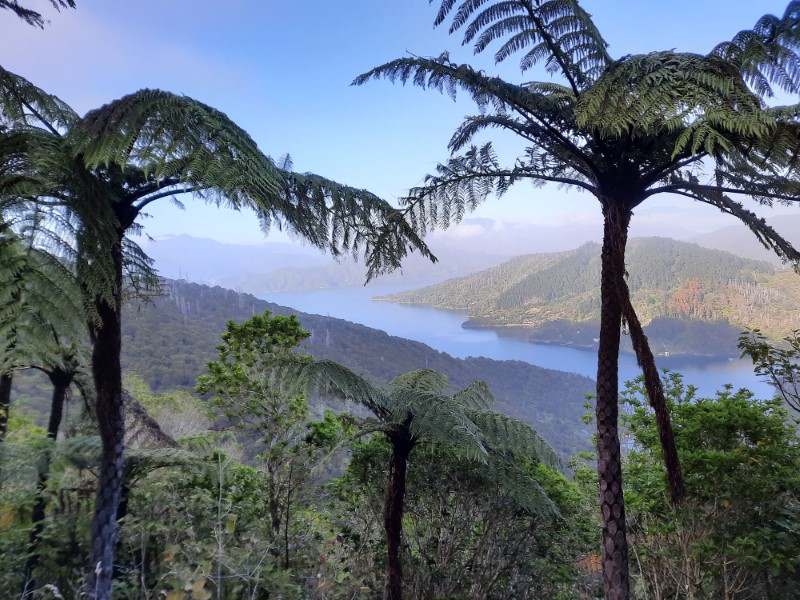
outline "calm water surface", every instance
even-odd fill
[[[549,345],[532,344],[518,337],[502,336],[491,330],[464,329],[461,324],[468,318],[465,312],[444,310],[421,306],[406,305],[372,300],[373,296],[387,294],[407,289],[408,285],[394,283],[354,288],[321,289],[313,291],[274,293],[267,295],[264,299],[308,313],[339,318],[358,323],[398,336],[421,342],[457,358],[480,356],[498,360],[521,360],[543,367],[579,373],[594,378],[596,374],[596,352]],[[667,357],[657,357],[658,366],[681,372],[686,382],[698,387],[701,394],[711,395],[724,384],[732,384],[734,388],[747,387],[761,397],[772,397],[772,388],[759,380],[753,373],[751,361],[731,357],[718,359]],[[633,355],[623,354],[620,360],[620,382],[630,379],[640,374]]]

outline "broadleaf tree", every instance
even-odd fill
[[[308,435],[307,425],[311,414],[305,393],[288,393],[270,383],[267,363],[274,356],[288,353],[311,334],[303,329],[295,316],[272,315],[267,310],[264,315],[256,315],[240,324],[228,320],[221,344],[217,346],[219,353],[217,360],[207,363],[207,373],[198,378],[195,390],[201,394],[210,396],[210,401],[226,424],[260,438],[257,459],[264,467],[267,492],[267,504],[272,540],[276,541],[284,531],[283,550],[285,568],[289,567],[289,545],[288,534],[290,502],[303,470],[299,460],[303,446],[300,442]]]
[[[154,275],[149,261],[128,235],[139,230],[138,217],[152,202],[186,193],[219,206],[254,210],[265,232],[271,227],[286,229],[335,256],[365,250],[369,276],[397,267],[411,249],[434,259],[403,213],[370,192],[346,186],[314,174],[292,172],[286,162],[278,164],[260,150],[254,140],[223,113],[196,100],[158,90],[140,90],[80,117],[67,104],[21,77],[0,68],[0,117],[4,135],[22,135],[37,141],[28,145],[29,170],[40,176],[25,196],[39,205],[52,208],[56,233],[62,225],[70,237],[53,247],[69,254],[84,295],[92,346],[92,370],[96,395],[96,414],[103,450],[93,528],[93,544],[88,593],[95,598],[110,598],[114,548],[117,535],[116,517],[123,477],[124,419],[120,358],[121,344],[121,307],[126,294],[142,285],[153,285]]]
[[[618,428],[618,359],[622,320],[628,323],[652,403],[659,418],[659,431],[673,502],[678,504],[686,492],[663,391],[650,349],[630,300],[625,274],[625,250],[632,211],[653,196],[669,193],[715,207],[745,223],[762,244],[796,266],[800,253],[738,199],[743,197],[763,206],[796,203],[800,186],[797,157],[800,152],[800,125],[797,105],[772,107],[766,103],[778,90],[794,96],[800,91],[800,3],[790,1],[783,16],[765,15],[753,26],[701,55],[673,50],[613,58],[598,28],[577,0],[509,0],[505,1],[441,0],[434,25],[448,24],[450,34],[462,33],[462,44],[472,46],[476,55],[495,47],[495,63],[519,54],[521,72],[543,64],[552,80],[512,83],[467,65],[453,63],[446,51],[437,57],[410,57],[393,60],[355,78],[356,86],[374,79],[387,79],[449,94],[466,93],[480,109],[477,115],[466,117],[448,142],[452,156],[409,193],[404,203],[419,231],[448,226],[492,195],[501,196],[519,181],[561,184],[594,195],[604,217],[601,278],[601,306],[597,380],[597,454],[603,521],[603,574],[607,599],[629,598],[628,561]],[[505,164],[489,142],[478,146],[475,137],[491,129],[511,133],[527,144],[524,152]]]

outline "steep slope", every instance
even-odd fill
[[[457,387],[463,387],[477,379],[486,380],[497,399],[499,409],[531,424],[560,451],[569,454],[588,446],[589,438],[580,420],[585,394],[593,391],[595,382],[583,376],[541,368],[519,361],[496,361],[482,358],[456,359],[420,343],[392,336],[380,331],[339,319],[301,313],[231,290],[178,281],[167,281],[168,294],[146,305],[133,305],[126,311],[123,323],[123,365],[126,370],[136,372],[157,391],[179,388],[191,390],[197,377],[204,371],[205,363],[215,357],[215,348],[228,318],[240,321],[268,309],[279,314],[297,313],[304,328],[312,332],[302,350],[317,357],[333,359],[384,384],[400,373],[428,366],[446,373]]]

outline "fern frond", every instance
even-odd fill
[[[519,179],[527,176],[531,173],[518,166],[511,169],[502,169],[491,145],[487,144],[479,148],[473,146],[463,155],[452,158],[446,163],[437,166],[437,174],[426,176],[423,186],[412,188],[403,202],[409,207],[410,217],[417,227],[423,229],[446,228],[453,222],[459,222],[466,212],[472,211],[492,194],[500,197]]]
[[[531,48],[519,63],[523,71],[543,61],[550,72],[559,73],[567,80],[574,91],[585,89],[594,81],[611,61],[607,51],[607,45],[591,19],[576,0],[512,0],[489,3],[484,0],[465,0],[458,5],[452,0],[442,0],[435,22],[436,27],[444,22],[449,14],[453,13],[449,33],[463,30],[462,45],[472,43],[476,54],[482,52],[495,42],[505,40],[494,57],[497,63],[522,50]]]
[[[556,451],[529,425],[519,420],[498,411],[482,409],[467,411],[468,416],[478,427],[482,431],[487,444],[494,452],[510,454],[522,460],[532,462],[540,462],[554,469],[563,470],[564,465],[563,461]]]
[[[696,180],[676,174],[673,178],[671,189],[685,190],[688,195],[701,202],[715,207],[725,214],[729,214],[735,217],[749,228],[764,247],[774,252],[785,262],[789,263],[796,271],[800,272],[800,252],[788,241],[756,214],[712,186],[702,186]],[[724,182],[724,175],[720,172],[721,182]],[[767,192],[764,198],[768,201],[770,196]]]
[[[674,148],[674,154],[705,152],[710,154],[729,151],[735,138],[741,136],[756,138],[767,134],[774,121],[763,111],[760,98],[751,92],[733,66],[715,57],[669,52],[657,52],[625,58],[609,67],[600,79],[581,96],[576,109],[576,120],[579,126],[599,131],[604,137],[644,136],[652,134],[682,132]]]
[[[420,369],[399,375],[393,379],[389,386],[390,392],[396,390],[408,390],[414,392],[425,392],[443,394],[450,388],[451,384],[449,378],[444,374],[432,369]]]
[[[18,17],[28,24],[43,29],[46,21],[42,15],[37,11],[20,6],[17,0],[0,0],[0,9],[6,9],[10,10]],[[75,8],[76,5],[75,0],[50,0],[50,3],[55,9],[60,11],[61,8]]]
[[[276,387],[293,394],[300,391],[316,392],[348,400],[366,407],[380,418],[388,416],[388,400],[386,394],[364,378],[336,362],[328,360],[309,360],[305,357],[288,355],[279,355],[266,363],[271,371],[268,375]]]
[[[528,95],[523,88],[504,81],[497,77],[490,77],[468,65],[460,65],[431,58],[405,58],[389,62],[360,75],[353,80],[352,85],[362,85],[371,80],[384,79],[405,84],[410,81],[413,85],[426,89],[433,89],[455,99],[458,89],[462,89],[469,94],[478,105],[483,108],[492,107],[501,113],[510,107],[516,110],[526,110]]]
[[[167,448],[131,448],[126,451],[125,462],[126,477],[136,477],[142,473],[162,468],[175,467],[183,467],[207,464],[207,458],[191,451],[176,447]]]
[[[514,462],[505,460],[492,460],[486,465],[481,465],[478,470],[487,480],[492,482],[500,488],[522,508],[531,514],[540,515],[550,518],[560,518],[561,514],[559,510],[542,487],[530,473]]]
[[[0,125],[22,125],[41,128],[54,132],[67,130],[77,122],[78,116],[67,104],[54,95],[45,92],[24,78],[0,67]]]
[[[783,16],[765,15],[758,20],[753,29],[740,31],[731,41],[719,44],[710,53],[736,66],[745,80],[760,97],[770,97],[774,95],[773,85],[787,93],[796,94],[800,89],[800,10],[800,2],[794,1],[788,3]]]
[[[56,442],[56,454],[53,456],[62,459],[75,468],[80,469],[86,469],[96,467],[99,463],[102,450],[102,444],[99,436],[78,436],[61,439]]]
[[[146,177],[151,175],[157,181],[176,173],[172,161],[181,160],[181,182],[202,189],[214,189],[217,199],[237,208],[245,204],[244,193],[249,191],[256,197],[269,197],[278,193],[278,169],[259,149],[250,136],[223,113],[196,100],[162,91],[145,89],[120,99],[88,113],[70,133],[75,138],[76,148],[90,167],[120,165],[124,170],[129,164],[140,168]]]
[[[404,215],[387,202],[365,190],[353,188],[313,174],[290,172],[291,162],[286,156],[280,169],[257,146],[250,136],[219,111],[190,98],[155,90],[142,90],[89,113],[73,131],[75,152],[80,153],[92,168],[120,166],[128,183],[135,174],[134,185],[126,183],[125,197],[138,209],[172,189],[177,193],[192,192],[206,201],[235,208],[248,207],[255,210],[265,232],[273,226],[290,231],[307,241],[338,256],[345,252],[356,254],[363,248],[371,276],[397,268],[410,251],[418,251],[425,257],[435,260],[422,239],[404,219]]]

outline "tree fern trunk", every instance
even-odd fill
[[[665,399],[663,387],[648,340],[645,334],[631,303],[629,289],[623,279],[621,286],[624,317],[628,325],[633,346],[637,356],[637,361],[644,375],[645,385],[651,406],[654,410],[669,487],[672,504],[676,506],[681,503],[686,494],[686,490],[668,407]]]
[[[68,389],[73,377],[60,372],[53,372],[48,375],[53,386],[50,415],[47,432],[47,437],[50,443],[46,449],[43,459],[37,487],[37,495],[31,518],[33,528],[30,535],[28,551],[28,559],[26,563],[25,584],[28,590],[36,587],[33,577],[33,570],[39,563],[38,545],[44,526],[46,503],[45,491],[49,475],[50,459],[53,445],[57,437],[63,415],[63,409]]]
[[[122,399],[122,389],[120,355],[121,351],[121,323],[120,312],[122,272],[121,234],[118,243],[111,249],[116,276],[115,296],[112,303],[102,298],[96,298],[95,306],[100,323],[91,327],[93,347],[92,356],[92,368],[96,394],[96,412],[98,427],[102,442],[102,454],[92,530],[92,545],[88,593],[89,597],[98,600],[110,600],[114,553],[117,534],[117,514],[123,480],[124,428],[124,405]]]
[[[402,521],[404,506],[404,498],[406,487],[406,473],[408,457],[413,447],[413,443],[406,436],[394,434],[389,436],[391,441],[392,449],[389,465],[389,472],[384,505],[384,524],[387,540],[387,567],[384,600],[402,600],[402,592],[403,572],[400,551],[402,531]]]
[[[603,529],[602,533],[603,579],[606,600],[627,600],[629,595],[628,559],[622,479],[620,442],[618,432],[618,375],[619,349],[623,308],[617,288],[617,282],[623,279],[625,268],[624,261],[630,212],[610,204],[604,211],[604,234],[602,251],[601,292],[601,317],[598,362],[596,410],[597,434],[597,456]]]
[[[10,412],[11,396],[11,392],[13,379],[11,373],[0,375],[0,442],[4,441],[7,433]]]

